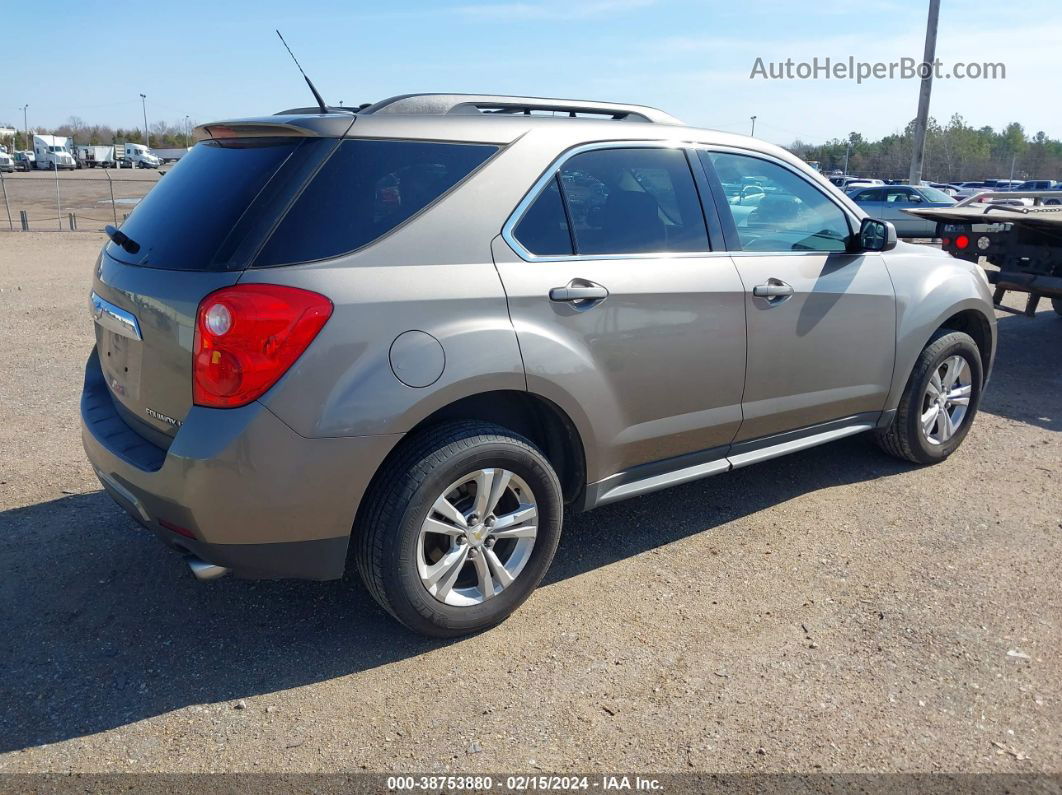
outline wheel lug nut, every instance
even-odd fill
[[[467,537],[463,535],[462,535],[457,538],[457,542],[459,545],[463,545],[467,543]]]

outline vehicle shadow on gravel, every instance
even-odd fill
[[[133,523],[100,491],[0,513],[0,616],[3,633],[0,646],[0,753],[100,732],[191,705],[231,701],[349,675],[427,652],[444,644],[407,633],[377,606],[352,573],[340,583],[252,582],[229,578],[212,583],[195,582],[178,557]],[[864,438],[855,438],[569,518],[561,549],[544,585],[566,579],[740,518],[814,490],[896,474],[910,467],[883,455]]]
[[[984,395],[980,410],[1005,418],[1027,423],[1051,431],[1062,431],[1062,319],[1049,306],[1031,318],[1021,315],[1008,315],[998,320],[998,339],[996,360],[990,384]]]

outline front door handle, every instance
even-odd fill
[[[794,294],[794,288],[790,285],[778,279],[772,278],[765,284],[757,285],[753,287],[753,295],[757,297],[766,298],[772,303],[779,303]]]
[[[578,304],[582,302],[594,302],[601,301],[608,297],[608,292],[606,288],[598,284],[580,279],[574,279],[563,287],[554,287],[549,290],[549,297],[552,302],[570,302]]]

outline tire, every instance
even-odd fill
[[[560,483],[548,460],[528,439],[500,426],[484,422],[462,421],[435,426],[405,441],[374,479],[355,526],[353,544],[357,568],[368,590],[381,606],[412,631],[435,637],[453,637],[484,630],[500,623],[519,607],[538,585],[552,561],[560,536],[563,517],[563,499]],[[498,467],[513,475],[495,510],[513,518],[524,502],[518,496],[528,490],[537,509],[537,528],[529,549],[517,538],[479,540],[478,534],[495,532],[484,527],[494,517],[484,517],[486,523],[458,538],[447,538],[454,533],[421,535],[428,519],[443,516],[433,508],[449,494],[465,518],[478,487],[454,498],[450,487],[477,472],[494,472]],[[448,570],[461,572],[453,587],[440,583],[435,591],[450,600],[476,600],[457,604],[446,603],[432,593],[422,576],[426,566],[442,565],[443,558],[458,555],[463,545],[469,558]],[[508,586],[487,578],[492,596],[486,599],[479,565],[495,573],[495,565],[504,558],[508,567],[519,554],[521,564]],[[519,524],[524,531],[529,522]]]
[[[1062,298],[1052,298],[1051,301],[1053,310],[1060,316],[1062,316]]]
[[[963,332],[942,329],[935,333],[920,354],[907,383],[892,424],[886,429],[875,432],[876,440],[881,448],[895,457],[919,464],[933,464],[944,460],[960,446],[975,418],[980,399],[983,379],[982,363],[978,347],[972,338]],[[969,380],[969,402],[957,427],[947,440],[942,440],[943,432],[928,435],[922,426],[922,419],[932,407],[932,400],[927,404],[927,391],[935,374],[939,378],[947,362],[957,355],[965,362]],[[937,444],[932,441],[931,436],[937,436]]]

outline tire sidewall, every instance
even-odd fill
[[[481,442],[450,456],[423,479],[403,513],[397,533],[390,537],[384,549],[385,585],[389,602],[399,618],[409,626],[427,634],[461,634],[487,628],[501,622],[527,599],[542,579],[551,562],[559,541],[563,515],[563,503],[559,481],[544,457],[533,449],[513,441],[490,440]],[[450,484],[469,473],[488,467],[506,468],[522,478],[534,494],[537,503],[538,521],[535,543],[527,563],[513,583],[495,596],[478,605],[460,607],[445,604],[434,598],[423,585],[417,568],[417,547],[421,527],[432,505]]]
[[[961,332],[951,332],[936,342],[949,341],[943,347],[939,347],[932,360],[924,370],[908,398],[909,435],[912,446],[929,462],[941,461],[949,456],[960,446],[973,424],[979,407],[983,379],[982,362],[976,345],[969,336]],[[946,359],[959,354],[971,369],[971,397],[962,425],[952,438],[940,445],[931,444],[925,437],[921,428],[921,409],[923,396],[934,373]]]

